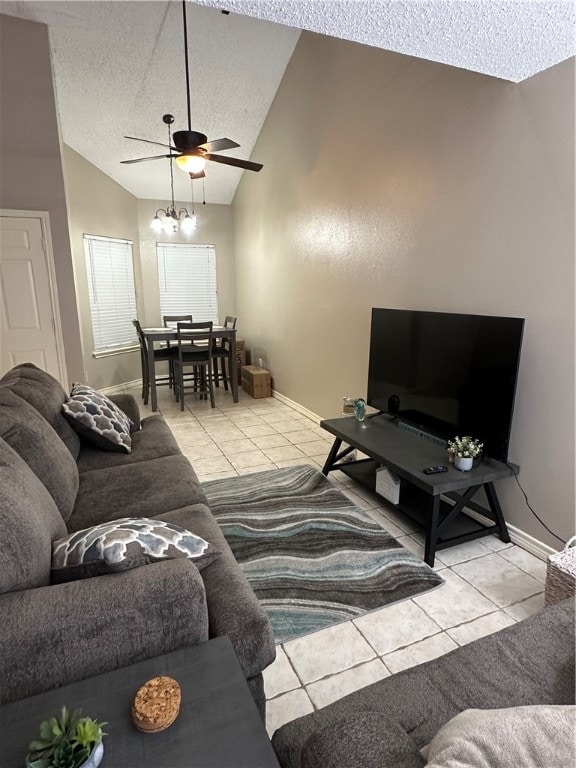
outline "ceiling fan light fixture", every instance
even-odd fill
[[[188,173],[198,173],[204,169],[206,164],[206,159],[199,155],[189,155],[183,154],[175,158],[175,161],[178,168]]]
[[[188,0],[182,0],[182,6],[184,41],[184,56],[188,126],[187,130],[175,131],[172,135],[170,127],[174,122],[174,116],[170,114],[163,115],[163,122],[168,126],[168,143],[164,144],[146,139],[140,139],[136,137],[125,136],[130,139],[158,145],[167,148],[170,153],[156,156],[120,161],[127,164],[166,158],[170,160],[174,159],[178,167],[185,172],[196,178],[203,178],[206,162],[211,161],[234,167],[257,172],[263,168],[262,164],[214,153],[241,146],[236,142],[226,138],[209,141],[206,134],[192,130],[190,79],[188,53],[188,40],[186,7]],[[172,163],[170,166],[172,174]]]

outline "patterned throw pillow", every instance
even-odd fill
[[[62,406],[63,414],[67,420],[81,436],[100,448],[111,451],[131,453],[131,443],[130,428],[132,423],[126,414],[107,397],[85,384],[74,384],[70,397]]]
[[[51,577],[53,583],[59,583],[127,570],[162,560],[185,557],[191,559],[199,570],[211,563],[221,552],[200,537],[175,524],[148,518],[123,518],[73,533],[53,543],[52,554]]]

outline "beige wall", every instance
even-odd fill
[[[133,241],[134,272],[138,303],[141,304],[142,284],[140,261],[137,199],[72,149],[64,145],[63,150],[64,171],[69,211],[70,234],[74,263],[79,312],[81,324],[84,372],[83,381],[98,389],[112,386],[139,379],[141,375],[140,356],[139,350],[97,358],[93,356],[93,337],[90,310],[83,235],[89,234]]]
[[[16,210],[45,211],[49,212],[59,304],[68,377],[70,382],[83,376],[82,354],[68,226],[57,114],[52,78],[52,71],[47,26],[7,16],[0,15],[0,208]]]
[[[245,173],[233,205],[236,246],[236,307],[243,320],[246,343],[271,368],[277,390],[325,418],[339,414],[342,395],[366,393],[370,313],[372,307],[395,307],[527,317],[510,458],[521,465],[521,480],[537,512],[565,539],[574,529],[574,59],[517,85],[446,66],[303,32],[253,153],[265,166],[260,175]],[[514,482],[499,484],[507,520],[544,542],[556,543],[531,516]]]
[[[161,324],[156,249],[156,242],[187,242],[215,246],[218,295],[219,320],[223,322],[225,315],[235,315],[234,284],[234,263],[232,243],[231,210],[229,205],[201,204],[195,206],[197,221],[197,227],[191,235],[176,233],[168,235],[157,235],[149,225],[159,207],[165,209],[167,205],[167,200],[139,200],[138,205],[142,267],[144,279],[143,307],[145,321],[151,325]],[[190,201],[180,201],[175,203],[176,211],[183,207],[191,212]]]

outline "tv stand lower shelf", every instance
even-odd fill
[[[448,473],[425,475],[422,471],[425,467],[445,463],[446,455],[441,448],[400,430],[384,416],[361,423],[350,417],[322,421],[321,426],[336,436],[322,471],[325,475],[338,469],[351,478],[374,490],[376,486],[376,470],[384,465],[400,478],[400,501],[395,507],[423,527],[426,533],[424,561],[433,567],[436,551],[492,534],[498,534],[502,541],[510,542],[509,535],[494,485],[494,480],[512,475],[518,468],[486,458],[477,468],[463,473],[450,466]],[[342,461],[356,448],[372,458],[355,461]],[[477,499],[483,489],[486,501]]]

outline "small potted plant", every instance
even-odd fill
[[[103,758],[103,736],[106,735],[102,729],[106,723],[100,723],[88,717],[81,717],[81,710],[70,711],[67,707],[63,705],[59,717],[51,717],[41,723],[40,727],[39,738],[30,743],[26,763],[27,768],[97,768]]]
[[[448,451],[454,455],[455,467],[462,471],[467,471],[472,468],[474,459],[481,454],[484,445],[477,439],[470,436],[465,436],[461,437],[457,436],[448,442]]]

